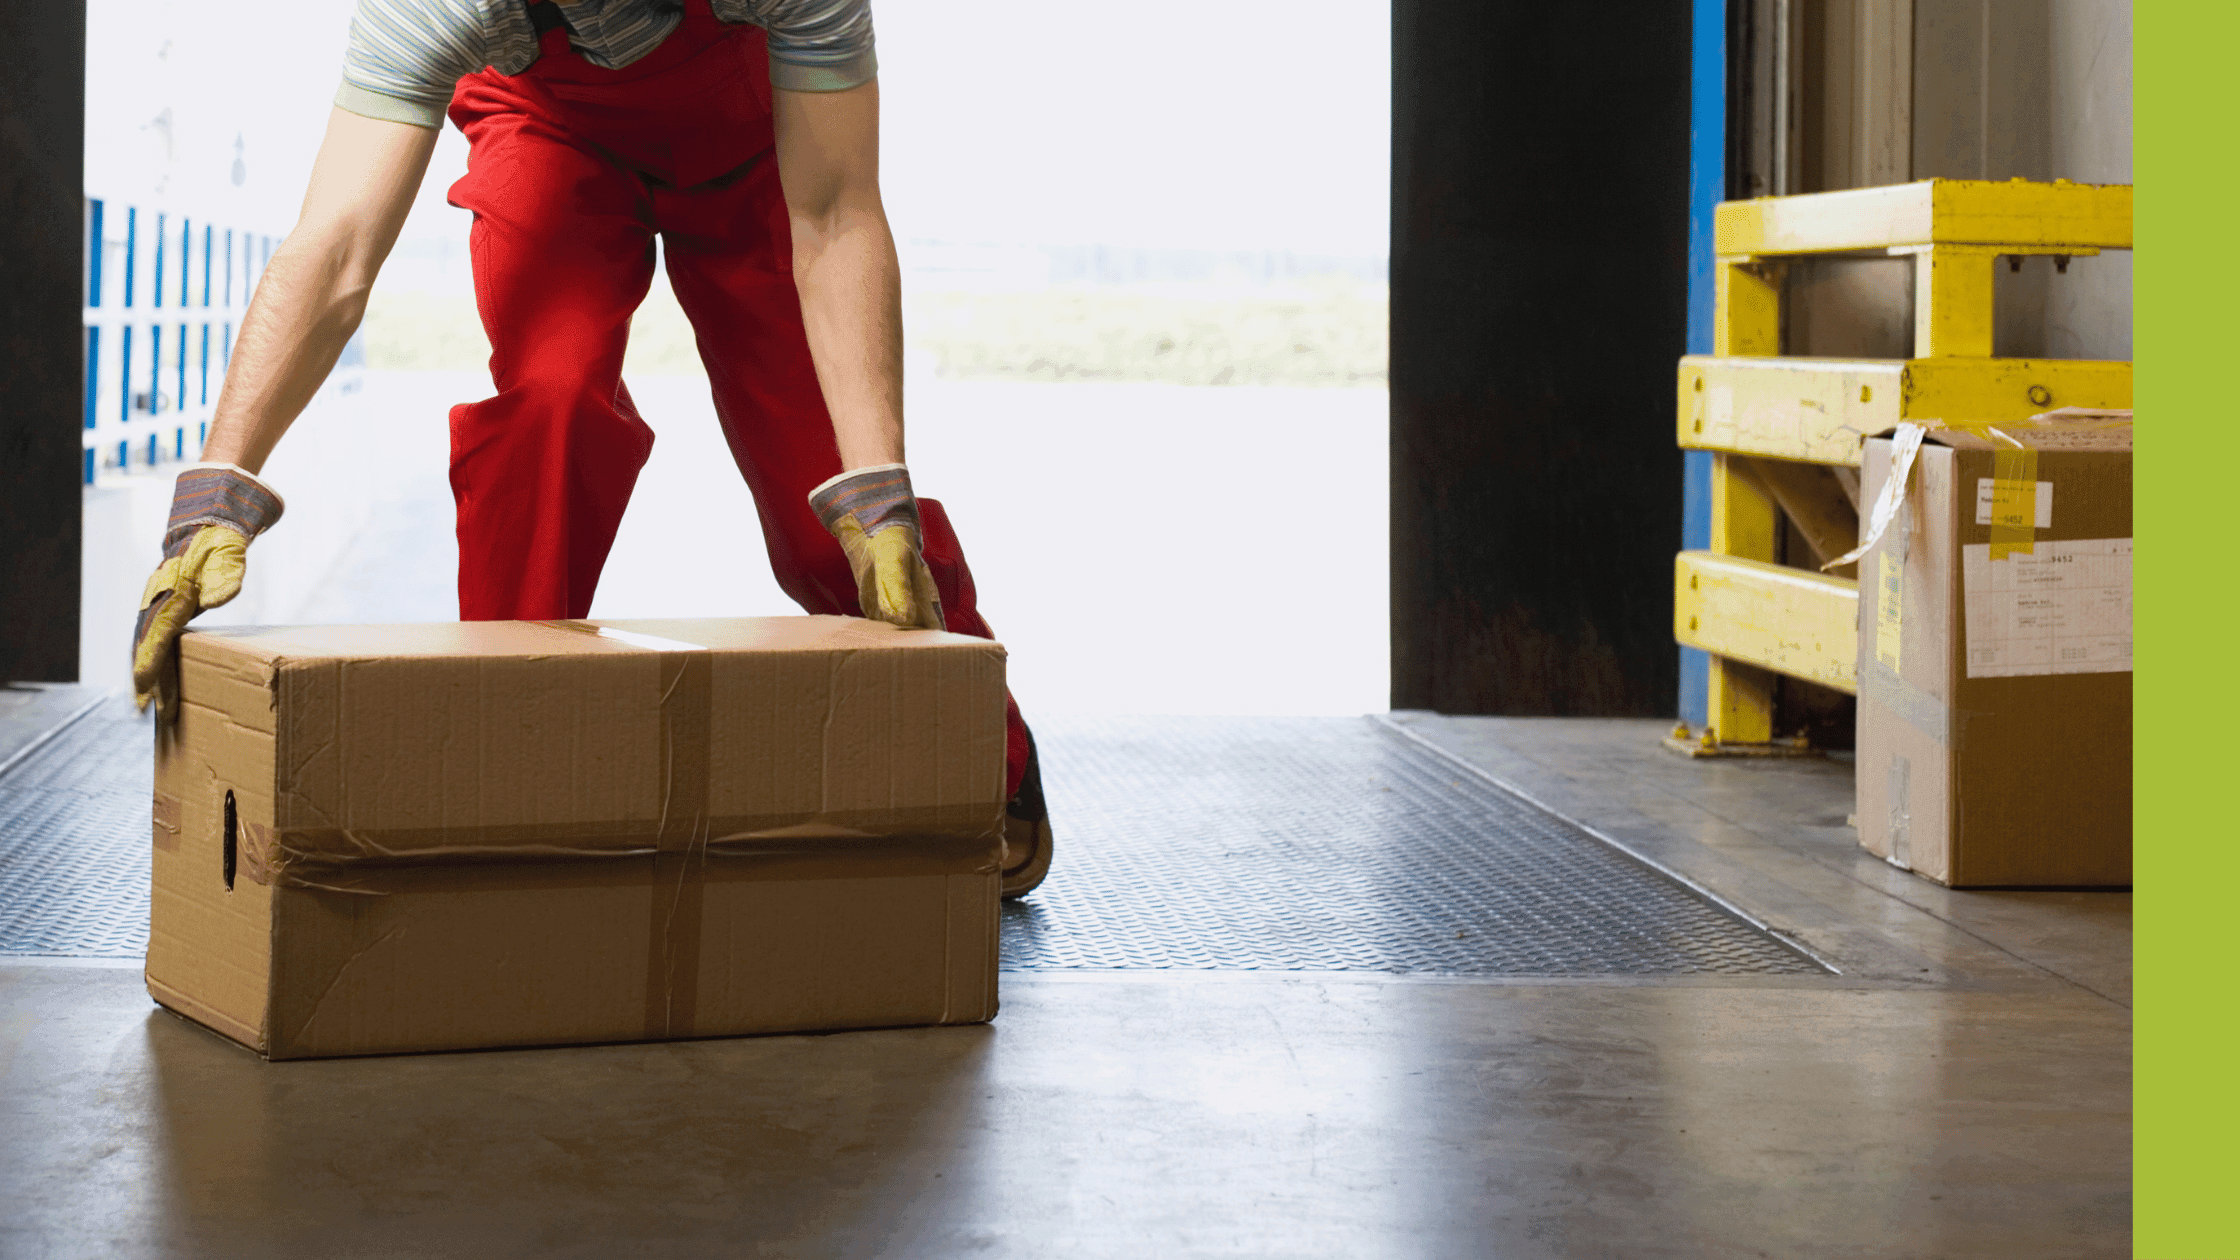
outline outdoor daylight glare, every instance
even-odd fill
[[[952,8],[905,2],[878,10],[883,189],[904,272],[908,457],[919,494],[944,502],[968,546],[985,613],[1009,649],[1014,692],[1030,712],[1348,715],[1387,706],[1385,286],[1389,88],[1386,18],[1354,5],[1231,0],[1194,11],[1189,39],[1102,6],[987,0],[963,23]],[[288,520],[260,541],[243,596],[199,624],[441,621],[458,616],[446,412],[492,393],[468,260],[469,215],[444,199],[465,168],[467,143],[447,125],[414,210],[372,296],[358,340],[264,471],[289,499]],[[211,65],[216,37],[155,0],[94,0],[89,17],[105,52],[89,66],[89,196],[102,200],[110,269],[184,216],[276,242],[287,232],[326,118],[323,110],[264,111],[220,75],[166,77],[185,60]],[[595,618],[790,615],[799,611],[771,579],[752,502],[724,446],[690,329],[659,270],[633,326],[624,383],[658,438],[600,583]],[[171,481],[132,449],[121,467],[100,467],[87,503],[86,677],[115,679]],[[323,102],[340,59],[351,7],[245,0],[228,24],[224,59],[276,67],[267,98]]]

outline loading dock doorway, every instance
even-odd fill
[[[943,501],[960,528],[991,620],[1009,645],[1021,703],[1044,711],[1315,714],[1381,711],[1387,703],[1385,295],[1389,57],[1383,8],[1238,0],[1195,14],[1188,38],[1153,23],[1114,23],[1106,11],[991,0],[963,23],[929,5],[880,9],[884,188],[905,271],[910,457],[920,492]],[[358,388],[307,411],[266,470],[290,497],[290,520],[258,543],[244,595],[208,624],[454,618],[446,409],[490,392],[466,252],[468,216],[444,201],[465,162],[464,140],[447,127],[413,214],[372,297]],[[594,616],[785,615],[797,611],[770,580],[750,501],[722,446],[690,331],[660,274],[635,320],[624,378],[658,438],[602,580]],[[99,530],[96,628],[128,623],[170,477],[164,465],[139,473],[138,509]],[[305,61],[339,65],[343,21],[324,26]],[[265,156],[256,176],[307,163],[316,132],[288,140],[302,152]],[[297,190],[268,192],[285,218]],[[174,102],[183,129],[197,110]],[[87,660],[108,669],[108,644]]]

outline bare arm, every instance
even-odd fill
[[[902,353],[899,270],[878,187],[878,88],[875,80],[841,92],[774,92],[778,167],[790,218],[796,280],[810,349],[845,469],[904,461],[901,367]]]
[[[364,315],[368,293],[403,224],[426,169],[438,133],[434,129],[372,119],[335,108],[314,165],[299,220],[269,264],[245,313],[202,457],[258,471],[285,432],[324,381]]]

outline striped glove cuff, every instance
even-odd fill
[[[868,467],[840,474],[816,487],[809,495],[809,504],[829,533],[835,531],[841,520],[852,515],[866,537],[896,526],[907,527],[914,542],[922,540],[918,511],[906,465],[897,463]]]
[[[249,541],[277,522],[284,510],[284,501],[276,491],[245,470],[231,464],[198,464],[189,466],[177,478],[174,502],[164,538],[164,556],[168,559],[182,554],[199,528],[211,524],[224,525],[241,533]]]

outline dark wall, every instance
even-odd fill
[[[1393,706],[1479,714],[1670,715],[1677,669],[1670,622],[1672,558],[1681,543],[1681,461],[1673,432],[1675,361],[1685,350],[1689,210],[1690,0],[1594,5],[1485,0],[1395,0],[1391,333]]]
[[[63,3],[0,5],[0,178],[0,681],[71,681],[77,675],[81,520],[83,148],[84,5]]]

